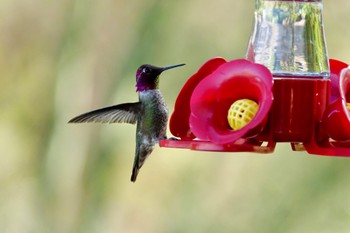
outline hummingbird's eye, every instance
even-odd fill
[[[149,73],[150,71],[151,70],[147,67],[145,67],[142,72],[145,73]]]

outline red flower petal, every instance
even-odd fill
[[[193,75],[192,75],[181,90],[178,96],[175,104],[174,111],[170,119],[170,130],[173,135],[182,139],[191,139],[195,138],[195,137],[191,130],[189,125],[190,111],[190,99],[193,91],[200,81],[209,75],[218,68],[222,64],[226,63],[226,60],[222,58],[214,58],[209,60],[201,66],[199,70]]]
[[[330,65],[330,69],[331,73],[330,77],[331,83],[331,101],[335,101],[337,99],[341,97],[340,84],[340,79],[339,81],[341,71],[349,65],[345,63],[344,62],[333,59],[330,59],[329,61]]]

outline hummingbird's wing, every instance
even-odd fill
[[[137,117],[141,110],[141,102],[136,102],[134,103],[126,103],[112,106],[99,109],[82,114],[70,120],[68,123],[81,123],[88,122],[109,123],[126,123],[135,124],[137,121]]]

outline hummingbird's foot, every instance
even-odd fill
[[[174,137],[171,137],[167,140],[179,141],[179,139]]]

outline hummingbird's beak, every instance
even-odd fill
[[[184,64],[176,64],[178,65],[167,66],[162,68],[161,70],[162,72],[166,70],[178,67],[186,65]]]

